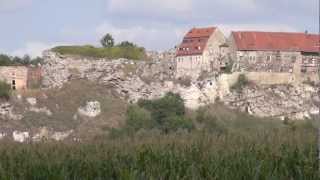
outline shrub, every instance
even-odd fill
[[[163,132],[167,133],[170,131],[174,131],[181,128],[182,129],[192,129],[193,127],[192,123],[189,119],[185,118],[185,108],[183,99],[181,98],[179,94],[169,93],[167,93],[164,97],[156,100],[140,100],[138,103],[139,106],[147,110],[151,113],[152,120],[154,121],[154,128],[158,128],[162,130]]]
[[[129,106],[127,112],[126,117],[126,125],[127,129],[137,131],[141,129],[150,129],[152,126],[152,121],[150,112],[136,105],[131,105],[133,106]]]
[[[11,89],[10,85],[5,82],[1,81],[0,82],[0,99],[4,99],[8,100],[10,97],[11,93]]]
[[[244,89],[243,88],[249,84],[249,80],[247,78],[244,74],[240,74],[237,81],[231,88],[231,90],[236,90],[234,91],[240,92]]]
[[[165,133],[174,132],[178,131],[180,129],[184,129],[190,131],[194,128],[194,126],[192,120],[186,117],[182,116],[178,116],[172,115],[173,116],[169,116],[164,119],[164,126],[163,124],[162,129]]]

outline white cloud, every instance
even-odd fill
[[[63,44],[64,43],[52,43],[34,42],[27,42],[24,47],[13,51],[8,53],[9,54],[13,56],[19,56],[21,57],[25,55],[29,55],[32,57],[41,57],[44,50],[47,50],[56,46]],[[65,43],[64,45],[66,45]]]
[[[285,32],[293,32],[297,31],[297,29],[293,27],[287,25],[275,24],[219,24],[221,25],[216,25],[224,32],[225,36],[227,36],[228,37],[231,31],[268,31]]]
[[[185,32],[185,28],[179,27],[175,27],[171,25],[158,25],[153,27],[139,26],[123,27],[119,27],[109,23],[103,23],[96,28],[96,33],[98,37],[102,37],[104,34],[108,33],[112,34],[116,42],[126,41],[130,41],[136,43],[149,49],[158,50],[163,50],[167,48],[174,47],[181,38]]]
[[[0,12],[3,11],[10,11],[18,9],[26,6],[30,4],[31,2],[32,4],[32,0],[0,0]]]
[[[110,0],[108,4],[108,11],[112,13],[128,14],[149,15],[149,16],[158,15],[164,16],[165,15],[173,15],[171,14],[180,15],[185,15],[191,12],[193,5],[193,0]]]

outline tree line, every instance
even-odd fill
[[[43,61],[43,59],[39,57],[33,58],[28,55],[26,55],[22,57],[15,56],[11,56],[4,54],[0,54],[0,66],[11,66],[26,65],[24,66],[31,65],[37,65],[42,63]]]

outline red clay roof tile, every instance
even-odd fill
[[[319,48],[320,42],[320,36],[315,34],[296,33],[280,32],[259,32],[242,31],[238,32],[232,32],[232,35],[235,41],[238,50],[251,50],[274,51],[289,51],[310,52],[319,52],[320,46]]]
[[[211,35],[215,32],[216,28],[214,27],[210,27],[208,28],[194,28],[189,31],[185,36],[182,42],[177,50],[176,56],[185,56],[196,55],[200,55],[202,54]]]

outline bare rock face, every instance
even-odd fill
[[[0,117],[4,119],[15,120],[19,120],[23,118],[23,116],[18,114],[15,114],[13,111],[13,105],[7,102],[0,104]]]
[[[140,99],[153,99],[162,97],[168,92],[179,93],[185,101],[186,107],[193,109],[216,102],[217,97],[228,106],[232,108],[247,112],[253,115],[263,117],[269,116],[282,118],[287,117],[295,119],[303,119],[319,113],[311,98],[316,92],[315,88],[307,85],[289,86],[290,85],[262,86],[246,87],[241,93],[229,91],[228,81],[220,76],[212,76],[207,79],[197,80],[193,80],[187,85],[179,82],[175,77],[175,67],[172,61],[136,61],[124,59],[113,60],[101,59],[91,59],[78,57],[62,56],[49,51],[44,54],[45,62],[43,69],[44,78],[43,83],[44,88],[62,87],[64,83],[76,79],[86,79],[107,87],[112,89],[118,94],[120,98],[124,99],[131,103],[135,103]],[[90,103],[86,106],[78,109],[80,114],[90,117],[96,117],[99,113],[99,106],[94,102]]]
[[[22,143],[27,141],[29,138],[30,137],[29,132],[24,132],[14,131],[12,135],[14,141]]]
[[[26,98],[26,100],[31,106],[35,106],[37,103],[37,99],[32,97],[28,98]]]
[[[79,108],[78,111],[79,114],[84,116],[91,117],[93,118],[98,116],[99,114],[100,116],[101,111],[100,102],[96,101],[90,101],[86,103],[86,106],[82,107]]]
[[[54,132],[50,138],[56,141],[62,141],[69,137],[73,132],[73,130],[68,130],[70,131],[62,132]]]
[[[276,85],[278,86],[252,87],[246,87],[241,93],[237,92],[233,92],[224,98],[224,102],[229,106],[233,108],[242,110],[257,116],[264,117],[270,117],[270,116],[279,118],[288,117],[294,119],[301,119],[310,118],[311,115],[319,114],[317,108],[311,99],[313,95],[317,92],[316,88],[306,85],[295,86],[283,85]]]
[[[52,116],[52,112],[46,107],[36,108],[38,107],[31,107],[30,106],[29,111],[37,113],[43,113],[47,115],[48,116]]]

